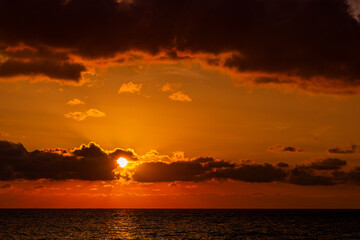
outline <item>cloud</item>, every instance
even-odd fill
[[[218,171],[212,174],[215,178],[222,179],[227,179],[238,180],[248,182],[267,182],[280,181],[284,180],[286,176],[286,172],[280,168],[278,168],[270,164],[267,163],[263,164],[243,164],[237,167],[233,168],[226,169]]]
[[[285,168],[289,167],[289,164],[281,162],[280,161],[277,165],[276,163],[276,166],[281,168]]]
[[[160,159],[155,160],[145,159],[141,156],[136,155],[134,151],[130,149],[125,150],[118,148],[108,152],[95,143],[84,144],[79,147],[68,150],[59,148],[27,151],[21,143],[14,143],[6,141],[0,141],[0,181],[6,181],[19,179],[34,180],[44,179],[59,180],[73,179],[84,180],[103,180],[101,181],[120,179],[128,181],[147,183],[166,182],[175,187],[177,182],[185,182],[224,181],[228,180],[255,183],[264,183],[279,182],[307,186],[319,185],[328,186],[339,184],[353,184],[360,185],[360,166],[346,172],[339,169],[346,165],[346,161],[338,159],[328,159],[318,160],[306,165],[301,165],[292,167],[285,163],[275,165],[267,163],[260,164],[249,161],[236,162],[236,163],[210,157],[202,157],[191,159],[174,159],[165,162]],[[124,157],[133,164],[125,170],[118,172],[118,165],[116,161],[120,157]]]
[[[192,100],[189,96],[180,91],[178,91],[174,93],[169,96],[169,100],[170,99],[174,101],[180,101],[187,102],[191,102]]]
[[[296,86],[307,91],[334,94],[351,94],[358,93],[360,88],[360,64],[358,60],[360,53],[359,39],[360,33],[360,26],[353,16],[359,13],[356,1],[338,0],[276,0],[272,1],[260,0],[243,0],[239,1],[225,0],[201,0],[197,1],[185,0],[168,1],[148,0],[119,1],[113,0],[95,1],[91,3],[83,0],[56,1],[38,0],[16,0],[0,2],[1,60],[0,75],[4,77],[23,75],[29,76],[40,75],[77,82],[88,68],[85,63],[94,60],[118,60],[117,56],[135,52],[146,53],[150,60],[193,61],[230,72],[237,78],[237,84],[249,83],[257,85]]]
[[[36,150],[31,152],[27,151],[21,143],[14,143],[6,141],[0,141],[0,180],[11,180],[20,179],[35,180],[42,179],[63,180],[68,179],[91,180],[111,180],[115,179],[115,174],[113,170],[117,168],[116,157],[121,156],[126,156],[128,160],[136,159],[136,156],[130,151],[119,149],[108,152],[102,149],[99,145],[92,143],[75,148],[68,151],[64,150],[60,152],[58,148],[56,151],[42,150]]]
[[[88,109],[90,110],[86,111],[86,115],[89,117],[94,117],[96,118],[105,117],[105,113],[102,112],[96,109]]]
[[[81,77],[81,73],[87,69],[83,65],[74,63],[62,63],[43,61],[39,61],[25,62],[8,60],[0,64],[0,77],[4,78],[28,75],[28,76],[39,75],[44,75],[50,78],[63,80],[78,81]]]
[[[165,92],[169,92],[173,91],[173,89],[170,83],[168,83],[164,84],[161,88],[161,91]]]
[[[343,179],[345,174],[345,178],[350,182],[354,183],[358,185],[360,185],[360,168],[358,167],[353,170],[352,170],[347,174],[343,173],[342,175]]]
[[[73,106],[77,105],[86,104],[84,102],[79,99],[75,98],[73,99],[68,101],[67,104]]]
[[[118,94],[125,93],[137,93],[139,94],[142,87],[142,84],[138,84],[131,82],[127,83],[123,83],[119,90],[118,89]]]
[[[84,112],[71,112],[63,115],[67,118],[70,118],[75,120],[78,121],[82,121],[88,118],[89,117],[93,117],[98,118],[105,117],[105,113],[102,112],[96,109],[89,109],[88,111]]]
[[[315,161],[310,164],[310,168],[312,168],[318,170],[336,170],[341,168],[347,164],[348,163],[344,160],[343,160],[336,158],[328,158],[326,159]]]
[[[336,183],[334,178],[330,176],[319,175],[315,175],[313,171],[309,169],[302,167],[294,167],[296,168],[290,170],[289,173],[289,180],[288,178],[289,183],[299,185],[309,186],[314,185],[321,185],[326,186],[335,185]]]
[[[357,145],[351,145],[350,148],[346,149],[344,149],[339,147],[335,147],[328,149],[328,152],[334,154],[350,154],[355,153],[358,147]]]
[[[67,118],[70,118],[78,121],[82,121],[86,119],[87,117],[86,113],[82,112],[71,112],[63,115]]]
[[[166,92],[174,92],[181,87],[181,83],[165,83],[160,89],[161,91]]]
[[[145,162],[136,167],[132,176],[133,180],[140,182],[162,182],[185,181],[203,181],[213,179],[229,179],[250,182],[269,182],[281,180],[285,178],[286,174],[284,171],[269,164],[259,165],[261,164],[243,164],[239,166],[235,164],[207,157],[208,158],[198,158],[191,161],[180,161],[168,163],[160,162]]]
[[[290,146],[274,145],[276,146],[272,146],[268,148],[268,151],[273,152],[303,152],[303,150],[297,148],[297,147]]]
[[[38,76],[49,77],[47,78],[75,82],[79,82],[81,78],[82,72],[86,72],[86,67],[81,63],[77,63],[71,60],[67,53],[64,51],[49,47],[41,46],[30,47],[21,42],[15,42],[9,45],[5,45],[2,41],[0,44],[0,59],[0,78],[5,79],[11,79],[15,77],[27,76],[34,77]]]

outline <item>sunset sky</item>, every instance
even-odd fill
[[[360,0],[54,0],[5,0],[0,2],[0,208],[251,208],[360,208]],[[127,159],[127,166],[121,167],[117,161],[121,157]]]

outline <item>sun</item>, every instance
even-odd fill
[[[120,166],[121,167],[125,167],[126,166],[128,162],[127,159],[126,159],[122,157],[120,157],[117,161],[117,162]]]

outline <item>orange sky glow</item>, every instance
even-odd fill
[[[188,1],[161,2],[140,0],[126,1],[105,0],[84,6],[83,0],[50,1],[31,11],[25,11],[30,3],[0,3],[0,208],[360,208],[360,113],[358,109],[360,105],[360,23],[359,6],[356,1],[335,0],[319,9],[308,2],[297,0],[288,6],[282,2],[275,7],[261,1],[240,1],[232,6],[217,2],[193,4]],[[249,9],[261,11],[254,17]],[[184,15],[182,9],[191,9]]]

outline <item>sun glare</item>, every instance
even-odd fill
[[[128,162],[125,158],[121,157],[117,160],[117,162],[120,166],[121,167],[125,167],[126,166]]]

